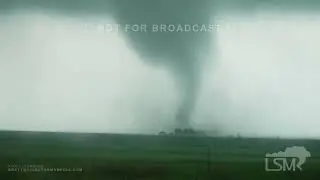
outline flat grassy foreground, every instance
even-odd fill
[[[11,179],[32,180],[43,179],[47,180],[54,179],[80,180],[84,179],[93,180],[205,180],[213,179],[226,180],[262,180],[266,179],[279,180],[285,179],[308,180],[320,180],[320,141],[312,140],[293,140],[246,138],[225,138],[162,136],[102,134],[45,133],[41,132],[17,132],[1,131],[0,136],[0,179],[7,180]],[[303,171],[271,172],[266,172],[264,158],[266,153],[282,151],[286,148],[294,145],[304,146],[312,155],[303,166]],[[17,172],[17,168],[25,168],[25,172]]]

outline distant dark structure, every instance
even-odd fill
[[[163,131],[162,131],[157,134],[159,135],[167,135],[167,133]]]
[[[175,128],[173,132],[167,133],[163,131],[159,132],[158,135],[163,135],[180,136],[207,136],[205,132],[199,131],[193,130],[195,129],[187,128],[184,129],[180,128]]]

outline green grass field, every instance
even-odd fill
[[[102,134],[45,133],[41,132],[10,132],[1,131],[0,136],[0,179],[19,179],[23,180],[34,179],[43,179],[47,180],[54,179],[74,179],[79,180],[83,179],[94,180],[171,180],[203,180],[214,179],[229,180],[240,179],[250,180],[267,179],[278,180],[282,179],[313,180],[320,180],[320,141],[312,140],[298,140],[243,138],[225,138],[162,136]],[[303,166],[303,171],[265,172],[265,153],[282,151],[286,148],[294,145],[303,146],[311,152],[311,156]],[[17,172],[10,167],[33,165],[50,169],[45,172]],[[72,172],[66,172],[66,168],[76,170]],[[62,171],[54,168],[64,168]],[[33,170],[38,168],[29,168]]]

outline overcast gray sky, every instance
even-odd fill
[[[85,24],[98,24],[102,22],[106,24],[116,24],[115,19],[96,17],[77,18],[49,11],[34,10],[0,14],[0,130],[31,130],[54,131],[92,132],[152,133],[174,127],[175,116],[179,106],[179,89],[170,70],[163,66],[155,66],[145,63],[134,49],[133,50],[121,33],[100,31],[96,29],[85,29]],[[221,26],[209,35],[214,43],[210,50],[203,73],[198,101],[191,119],[193,128],[220,131],[224,134],[241,134],[251,136],[312,137],[320,137],[320,73],[318,69],[320,62],[320,53],[317,48],[320,44],[320,15],[306,11],[302,12],[258,11],[254,13],[218,13],[219,20],[210,22]]]

